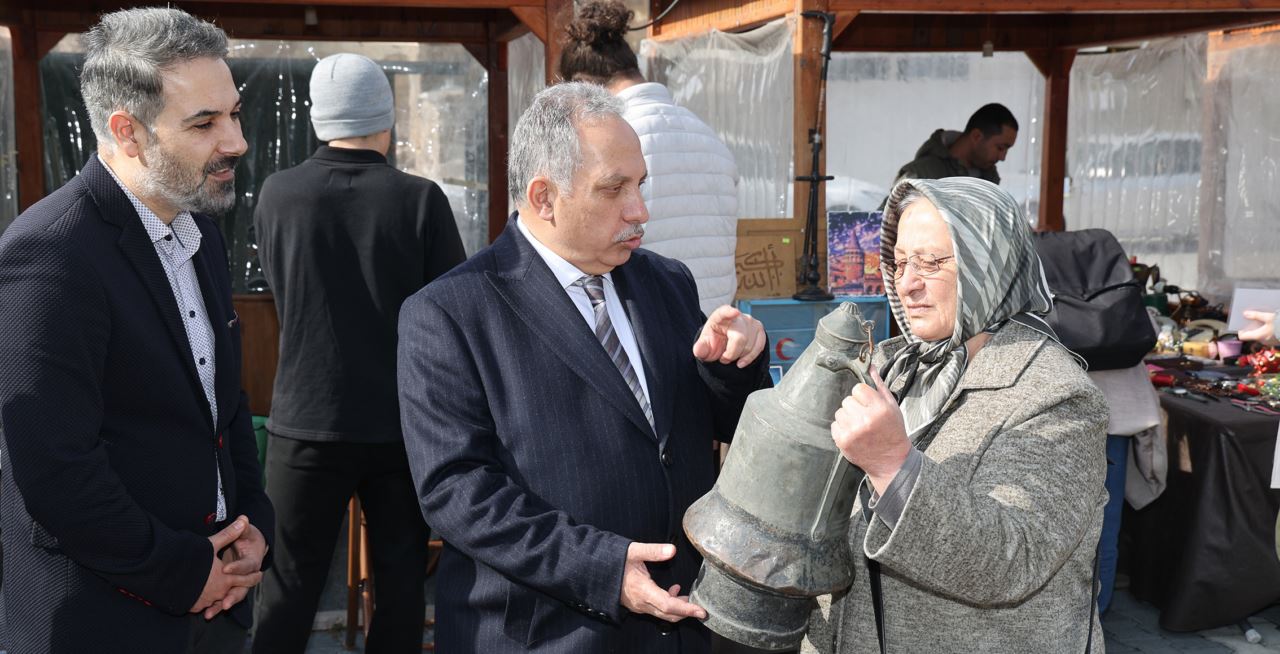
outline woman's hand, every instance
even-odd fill
[[[837,411],[831,426],[832,439],[848,461],[865,471],[877,492],[883,494],[905,461],[911,447],[900,408],[876,370],[872,368],[870,372],[877,388],[861,383],[856,385]]]
[[[1275,323],[1277,312],[1266,311],[1246,310],[1242,312],[1244,318],[1259,323],[1257,327],[1238,331],[1239,339],[1245,341],[1258,341],[1269,344],[1275,344],[1276,340]]]

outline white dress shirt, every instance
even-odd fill
[[[589,329],[594,335],[595,325],[595,313],[585,289],[573,283],[588,274],[579,269],[538,241],[521,220],[517,219],[517,227],[552,271],[558,281],[579,311]],[[652,399],[647,384],[643,362],[629,319],[624,310],[610,274],[606,272],[603,276],[606,309],[617,336],[636,374],[646,398],[652,407]]]
[[[214,353],[215,339],[192,261],[202,241],[202,235],[190,212],[181,211],[168,226],[125,186],[107,163],[99,159],[135,208],[160,260],[180,312],[180,319],[185,328],[192,356],[215,427],[218,419],[215,389],[216,363]],[[215,460],[218,483],[215,515],[218,522],[226,520],[227,510],[221,475]]]

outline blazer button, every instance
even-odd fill
[[[224,444],[223,438],[223,434],[220,432],[217,436],[216,445],[219,448],[223,448]]]
[[[204,523],[207,525],[211,525],[215,521],[216,515],[215,513],[209,513],[204,519]]]
[[[663,465],[668,468],[672,467],[674,462],[674,458],[669,451],[665,451],[661,453],[660,459]]]

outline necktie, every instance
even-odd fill
[[[604,277],[593,275],[585,275],[573,283],[585,290],[591,302],[595,317],[594,333],[617,368],[639,404],[650,425],[654,427],[654,420],[651,408],[642,388],[639,380],[611,322],[605,302],[604,285]]]

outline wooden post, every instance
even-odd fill
[[[498,40],[495,34],[488,44],[489,53],[486,64],[488,75],[488,229],[489,242],[493,242],[505,228],[508,214],[507,171],[506,159],[508,148],[508,45],[506,41]]]
[[[573,0],[546,0],[546,19],[547,23],[545,43],[545,67],[547,84],[551,85],[558,81],[558,72],[560,56],[563,49],[564,39],[564,29],[575,17]]]
[[[19,212],[23,211],[45,195],[44,169],[43,124],[41,106],[41,86],[39,76],[40,53],[35,28],[29,25],[15,25],[10,27],[13,51],[14,92],[15,126],[15,141],[17,152],[17,165]]]
[[[1066,176],[1066,150],[1070,72],[1076,52],[1074,48],[1055,48],[1046,50],[1027,52],[1028,56],[1045,77],[1045,90],[1039,211],[1037,231],[1063,231],[1065,227],[1065,217],[1063,211],[1063,189]]]

